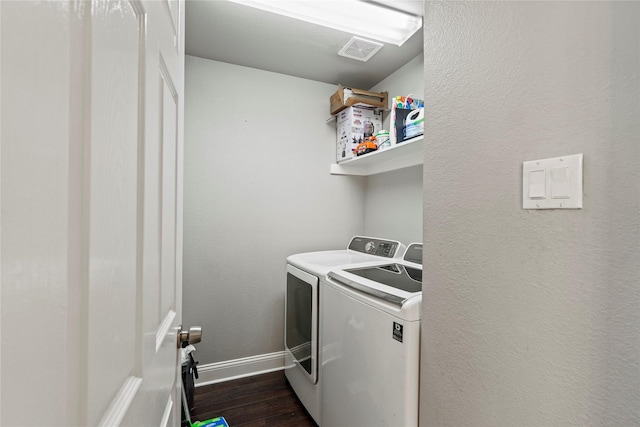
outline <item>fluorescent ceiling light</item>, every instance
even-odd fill
[[[334,29],[400,46],[422,27],[422,19],[423,18],[367,1],[357,0],[229,0],[237,3]]]

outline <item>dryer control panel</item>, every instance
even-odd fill
[[[386,258],[394,258],[404,246],[401,243],[397,241],[386,240],[361,236],[356,236],[351,241],[348,247],[348,249],[368,254],[379,256]]]

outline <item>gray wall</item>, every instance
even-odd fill
[[[203,326],[203,341],[197,345],[199,362],[206,364],[270,353],[283,350],[283,307],[286,256],[301,252],[344,248],[353,235],[363,234],[396,239],[406,243],[422,240],[422,168],[418,166],[365,178],[329,175],[329,164],[335,161],[335,125],[326,123],[329,97],[337,88],[333,85],[187,56],[186,61],[185,94],[185,146],[183,324]],[[391,94],[422,93],[422,56],[418,56],[380,84]]]
[[[414,166],[408,168],[367,177],[365,185],[365,235],[396,239],[405,244],[422,241],[422,170],[422,166]]]
[[[639,173],[640,129],[639,40],[640,2],[427,2],[425,10],[425,91],[428,104],[424,161],[424,235],[425,249],[421,386],[421,426],[457,426],[640,425]],[[584,153],[584,209],[522,211],[522,161]]]
[[[185,92],[185,150],[183,316],[185,325],[202,325],[203,341],[197,347],[199,361],[204,364],[269,353],[283,350],[283,329],[285,260],[288,255],[299,252],[345,248],[350,236],[363,233],[364,179],[329,175],[329,164],[335,160],[335,127],[324,122],[328,117],[328,100],[335,87],[331,85],[187,56]]]
[[[366,178],[365,199],[365,234],[375,236],[393,238],[406,244],[422,241],[422,165],[375,175]],[[420,98],[424,92],[423,63],[424,59],[423,55],[419,55],[369,90],[376,91],[387,91],[390,97],[412,94],[416,97]],[[384,121],[385,128],[389,129],[388,113]]]

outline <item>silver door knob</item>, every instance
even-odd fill
[[[180,348],[183,342],[187,342],[189,344],[195,344],[200,342],[202,337],[202,328],[198,326],[190,327],[188,331],[181,328],[180,326],[180,330],[178,334],[178,347]]]

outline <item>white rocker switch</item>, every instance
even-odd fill
[[[546,181],[546,171],[543,169],[539,170],[534,170],[529,173],[529,198],[534,199],[545,199]]]
[[[559,168],[555,168],[551,170],[551,194],[553,199],[567,199],[570,197],[569,188],[570,181],[569,179],[570,173],[568,167],[563,167]]]

